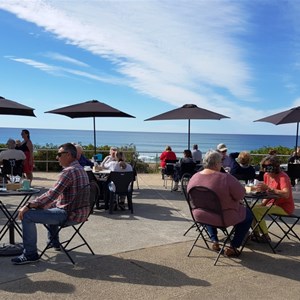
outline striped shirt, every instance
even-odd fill
[[[90,211],[90,199],[89,201],[90,193],[89,179],[87,174],[81,165],[75,160],[59,174],[59,177],[53,188],[51,188],[46,192],[35,199],[36,200],[30,201],[33,203],[37,203],[39,208],[47,209],[57,207],[66,210],[68,214],[68,221],[82,222],[86,220]]]

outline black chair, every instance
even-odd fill
[[[112,172],[109,174],[108,181],[109,195],[110,193],[109,200],[109,213],[112,214],[114,209],[115,205],[119,205],[120,196],[124,196],[127,197],[128,208],[133,214],[133,209],[132,196],[133,190],[134,174],[131,170],[131,172]]]
[[[223,212],[220,200],[216,193],[212,190],[208,188],[201,186],[195,186],[189,190],[187,202],[189,206],[190,212],[194,223],[194,227],[196,227],[198,232],[199,232],[188,254],[189,257],[192,251],[200,237],[201,237],[205,244],[208,249],[209,249],[208,241],[210,241],[206,235],[207,234],[206,227],[208,225],[215,227],[222,230],[225,234],[225,238],[214,262],[214,265],[216,265],[218,261],[220,256],[223,252],[225,247],[227,243],[229,243],[235,231],[235,227],[233,225],[230,231],[228,230],[224,220]],[[202,214],[198,216],[196,221],[193,212],[193,211],[197,209],[202,210]],[[217,216],[218,222],[210,222],[212,216]]]
[[[191,177],[192,176],[188,173],[186,173],[182,175],[181,182],[181,190],[185,197],[186,201],[188,201],[188,197],[187,188],[189,181]],[[197,231],[197,227],[194,222],[185,232],[183,235],[186,236],[186,235],[191,229],[195,228]]]
[[[268,227],[268,230],[274,224],[275,224],[279,227],[283,234],[282,236],[278,236],[278,235],[269,231],[269,233],[278,238],[280,239],[274,247],[275,250],[281,243],[286,237],[290,240],[298,240],[300,243],[300,238],[298,234],[296,233],[294,229],[295,225],[299,222],[300,218],[300,215],[294,214],[286,215],[274,214],[270,214],[269,216],[272,220]]]
[[[7,180],[9,180],[9,175],[14,176],[18,176],[22,177],[23,173],[23,160],[9,159],[4,159],[3,161],[3,165],[1,169],[2,176]]]
[[[60,242],[60,248],[68,257],[73,264],[75,264],[74,260],[69,253],[74,250],[83,246],[87,246],[87,247],[94,256],[95,254],[90,246],[86,240],[81,233],[80,230],[85,223],[88,219],[84,221],[76,224],[72,223],[68,223],[68,220],[63,224],[59,226],[57,231],[54,235],[51,240],[49,240],[46,246],[40,255],[40,259],[44,255],[47,249],[49,249],[53,241],[59,234],[63,229],[67,228],[71,228],[74,230],[73,234],[69,236],[66,240]],[[90,189],[89,201],[85,201],[88,206],[89,210],[89,217],[93,210],[94,204],[99,195],[99,188],[96,182],[90,182],[90,184],[84,187],[77,195],[77,199],[81,199],[85,195],[83,191],[88,188]],[[81,244],[77,244],[73,241],[75,237],[78,237],[78,240],[81,240]],[[48,225],[44,224],[48,231],[49,229]]]
[[[136,181],[137,189],[139,189],[139,186],[138,179],[136,166],[137,162],[135,159],[132,164],[131,163],[133,169],[134,179],[135,183]]]
[[[295,180],[300,178],[300,164],[294,164],[288,163],[287,168],[287,173],[291,180],[292,186],[296,185],[295,184]]]
[[[162,169],[163,181],[163,185],[166,189],[167,188],[167,184],[168,180],[171,180],[171,191],[173,187],[173,178],[175,170],[175,164],[179,161],[177,160],[166,160],[166,166]]]

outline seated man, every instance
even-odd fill
[[[80,165],[84,167],[87,166],[93,167],[94,165],[94,163],[90,160],[83,154],[83,150],[82,146],[78,144],[74,144],[76,148],[77,152],[77,160],[78,160]]]
[[[15,149],[16,145],[15,141],[12,139],[8,139],[7,144],[8,149],[1,152],[0,153],[0,165],[9,160],[12,159],[23,162],[26,158],[26,157],[23,151]],[[6,166],[3,166],[2,170],[2,174],[5,175],[11,174],[11,168],[10,164]],[[22,164],[20,164],[19,169],[20,170],[14,170],[13,174],[11,175],[17,175],[22,176]]]
[[[40,260],[37,251],[37,236],[36,223],[47,224],[51,227],[47,235],[50,241],[57,231],[59,225],[63,224],[67,221],[74,224],[82,222],[86,220],[90,211],[90,205],[89,196],[90,192],[89,183],[89,179],[87,174],[76,158],[77,152],[75,146],[69,142],[59,147],[57,155],[58,160],[63,169],[55,185],[46,192],[19,209],[19,218],[22,222],[23,232],[23,240],[24,250],[22,255],[11,260],[13,264],[26,264]],[[52,244],[55,250],[60,250],[58,236]]]

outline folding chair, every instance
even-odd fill
[[[286,237],[290,240],[295,239],[299,241],[300,243],[300,238],[299,236],[294,230],[295,225],[299,222],[300,218],[300,215],[293,214],[289,215],[271,214],[269,216],[272,220],[268,228],[269,229],[274,223],[279,227],[283,234],[282,236],[279,236],[274,233],[270,232],[269,233],[278,238],[280,239],[274,247],[275,250],[281,243]]]
[[[166,160],[166,165],[164,169],[162,170],[163,174],[163,181],[164,179],[163,185],[166,189],[167,188],[167,184],[168,180],[171,180],[171,191],[173,187],[173,178],[175,169],[175,165],[178,160]]]
[[[9,159],[4,159],[3,161],[3,165],[1,169],[2,176],[7,180],[9,180],[9,175],[12,176],[18,176],[22,177],[23,173],[23,160]]]
[[[188,197],[187,201],[194,224],[197,229],[199,233],[196,238],[188,254],[189,257],[192,251],[200,237],[201,237],[205,244],[208,249],[209,249],[206,236],[203,234],[207,233],[206,226],[209,225],[217,228],[222,230],[225,234],[225,239],[219,252],[213,264],[216,265],[222,252],[223,252],[225,247],[227,243],[229,243],[235,231],[235,227],[233,225],[231,230],[228,232],[224,219],[223,212],[220,200],[216,193],[212,190],[208,188],[201,186],[194,186],[188,193]],[[202,213],[197,216],[197,220],[196,220],[192,211],[199,209]],[[216,215],[218,221],[211,222],[211,217],[213,216],[215,220]]]
[[[115,204],[119,204],[120,196],[126,196],[127,198],[128,208],[133,214],[133,209],[132,196],[133,190],[134,174],[131,170],[131,172],[111,172],[109,175],[108,182],[108,186],[110,194],[109,201],[109,213],[112,214],[114,209]]]
[[[95,254],[90,246],[86,240],[80,232],[80,230],[85,223],[88,219],[88,218],[84,221],[76,224],[67,221],[63,224],[59,226],[57,231],[54,235],[51,240],[49,240],[46,246],[40,255],[40,259],[43,256],[47,249],[49,249],[53,241],[59,234],[63,229],[68,228],[72,228],[74,231],[72,235],[63,241],[59,242],[60,248],[68,257],[73,264],[75,264],[74,260],[69,253],[74,250],[83,246],[87,246],[87,247],[94,256]],[[77,199],[84,196],[83,191],[88,188],[90,189],[89,199],[87,199],[86,204],[90,209],[88,217],[92,213],[95,202],[99,195],[99,188],[96,182],[90,182],[90,184],[84,187],[78,194]],[[72,244],[76,244],[72,242],[76,236],[83,242],[74,246],[69,245]],[[49,226],[45,224],[44,225],[49,231]]]
[[[187,173],[185,173],[182,175],[181,182],[181,190],[185,197],[186,201],[188,201],[188,197],[187,188],[188,183],[191,177],[191,174]],[[186,236],[186,235],[191,229],[196,228],[197,230],[195,223],[193,223],[185,232],[183,235]]]

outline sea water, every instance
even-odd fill
[[[175,153],[181,155],[184,149],[187,149],[188,139],[187,133],[168,133],[146,132],[112,131],[97,131],[96,134],[97,147],[105,146],[105,145],[118,147],[125,146],[135,146],[142,159],[151,160],[165,149],[166,145],[170,145]],[[193,144],[198,144],[200,151],[205,152],[210,149],[215,149],[220,142],[226,144],[229,152],[235,152],[255,150],[264,147],[271,147],[282,146],[292,148],[295,146],[295,136],[290,135],[265,135],[243,134],[220,134],[192,133],[190,137],[190,149]],[[81,130],[33,129],[27,128],[30,132],[31,139],[34,145],[45,146],[47,145],[55,147],[66,142],[73,142],[85,145],[93,144],[94,135],[92,130]],[[23,128],[0,128],[0,143],[5,144],[9,138],[17,139],[21,139],[20,135]]]

